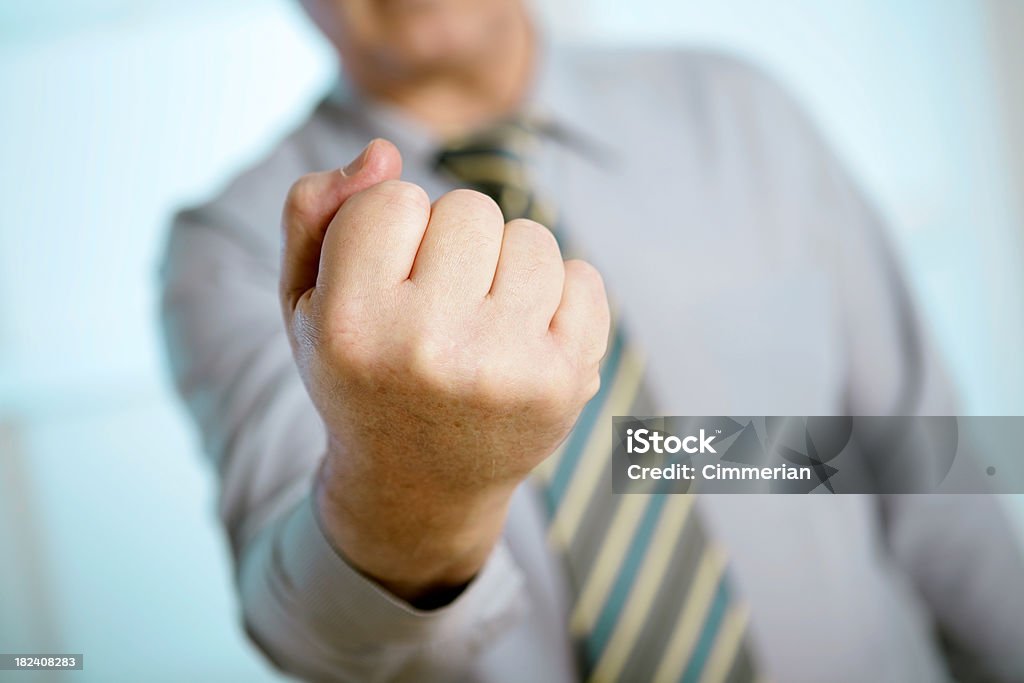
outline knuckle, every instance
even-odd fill
[[[478,402],[487,405],[500,405],[507,402],[513,393],[513,388],[506,374],[495,369],[485,367],[476,373],[473,385],[474,393]]]
[[[506,226],[506,230],[511,230],[516,239],[530,244],[542,251],[552,251],[558,253],[558,243],[553,234],[548,228],[533,220],[522,218],[511,220]]]
[[[579,260],[572,260],[565,263],[566,283],[571,283],[584,293],[585,300],[589,301],[599,318],[599,322],[607,326],[606,320],[610,315],[608,301],[603,278],[599,271],[590,263]]]
[[[572,278],[590,288],[603,296],[605,286],[602,276],[595,266],[586,261],[576,259],[565,261],[566,278]]]
[[[423,188],[413,183],[407,181],[388,179],[363,191],[367,196],[382,202],[388,208],[395,208],[422,213],[429,210],[430,205],[429,198]]]
[[[439,199],[436,206],[447,210],[470,213],[479,216],[486,216],[494,220],[500,225],[504,223],[500,208],[492,198],[485,194],[475,190],[462,188],[450,191]]]
[[[408,378],[408,385],[417,387],[426,396],[433,396],[444,400],[465,399],[473,395],[473,383],[474,375],[449,340],[436,335],[425,334],[412,339],[403,350],[399,364],[402,376]]]
[[[440,222],[446,229],[451,229],[453,234],[457,234],[459,241],[469,245],[473,251],[488,250],[500,241],[504,223],[498,206],[487,196],[471,190],[455,190],[443,196],[435,203],[432,223]]]
[[[420,329],[409,334],[402,346],[400,353],[402,360],[399,364],[403,372],[413,383],[427,387],[438,393],[445,393],[451,389],[446,379],[450,376],[449,368],[451,356],[448,340],[441,335],[435,334],[427,329]]]
[[[412,379],[429,379],[433,377],[438,366],[439,354],[436,346],[429,337],[419,336],[408,342],[403,354],[404,360],[402,364]]]
[[[558,245],[552,232],[542,225],[534,221],[526,219],[517,219],[506,224],[507,239],[515,245],[517,251],[525,262],[534,266],[556,261],[561,265],[561,257]]]

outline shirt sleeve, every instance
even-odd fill
[[[1024,680],[1024,619],[1024,556],[1020,540],[1002,500],[995,495],[905,494],[881,496],[880,503],[886,541],[893,560],[909,577],[934,618],[950,666],[957,680],[1010,682]],[[860,228],[844,234],[842,251],[848,288],[850,376],[849,399],[851,414],[954,415],[958,412],[951,383],[917,312],[895,256],[882,233],[881,222],[852,188],[847,196],[853,204],[849,215],[862,217]]]
[[[952,669],[959,680],[1024,681],[1024,619],[1024,557],[1019,536],[1001,499],[995,495],[904,494],[879,497],[885,540],[894,563],[904,571],[933,616]],[[957,407],[951,382],[920,318],[894,249],[887,238],[883,219],[822,145],[822,183],[816,196],[829,204],[820,207],[820,215],[836,217],[832,255],[843,316],[848,364],[847,413],[853,415],[957,415]]]
[[[231,541],[245,626],[253,641],[284,671],[312,680],[336,681],[451,680],[453,671],[466,671],[479,649],[518,619],[523,578],[504,541],[500,542],[480,573],[457,599],[442,609],[418,611],[391,595],[348,565],[329,543],[315,517],[311,497],[314,475],[326,447],[325,431],[294,366],[277,301],[277,261],[248,236],[236,213],[216,205],[180,214],[173,225],[162,269],[164,331],[175,383],[199,429],[205,451],[216,466],[220,485],[220,514]]]

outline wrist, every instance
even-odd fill
[[[416,606],[437,606],[451,601],[479,572],[501,535],[514,486],[500,485],[480,490],[452,492],[427,484],[418,486],[390,473],[332,452],[325,460],[318,474],[314,495],[316,509],[324,532],[335,548],[353,567],[398,597]]]

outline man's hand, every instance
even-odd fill
[[[347,170],[308,175],[293,185],[283,213],[284,246],[281,293],[285,320],[300,373],[328,431],[330,444],[318,486],[317,503],[326,533],[351,563],[402,598],[422,604],[445,600],[476,574],[501,532],[509,499],[517,484],[566,437],[584,404],[596,393],[610,320],[602,280],[594,268],[581,261],[564,262],[550,230],[526,219],[504,223],[498,206],[486,195],[466,190],[453,191],[431,204],[422,188],[399,180],[402,159],[390,143],[376,139]]]

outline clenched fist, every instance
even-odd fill
[[[554,451],[596,390],[610,322],[601,276],[584,261],[564,261],[549,229],[525,219],[504,223],[498,206],[483,194],[466,190],[450,192],[431,204],[421,187],[398,180],[402,160],[390,142],[376,140],[346,170],[304,176],[292,188],[283,213],[285,247],[280,290],[284,315],[299,372],[326,426],[330,443],[318,487],[317,504],[325,531],[347,560],[400,596],[422,603],[457,589],[475,575],[500,533],[510,493],[534,466]]]

